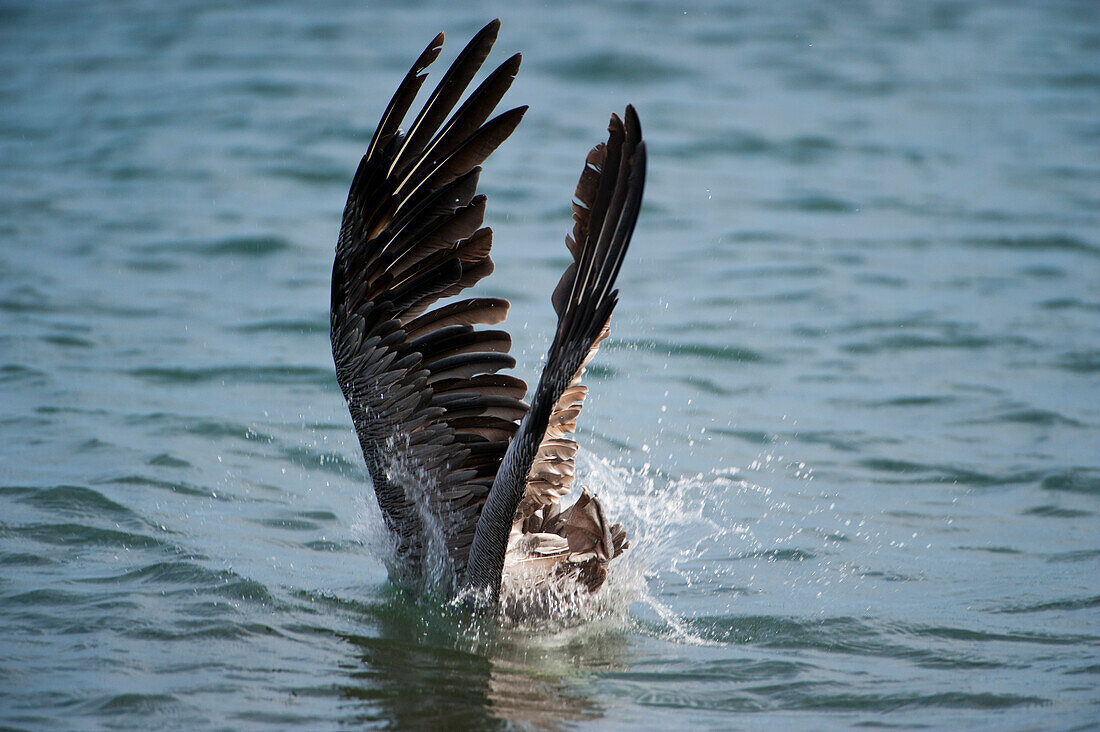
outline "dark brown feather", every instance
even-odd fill
[[[428,331],[455,325],[493,325],[504,321],[509,308],[509,302],[502,298],[474,298],[461,301],[439,308],[408,323],[405,330],[409,339],[415,338]]]
[[[462,51],[445,74],[410,128],[406,140],[391,169],[400,174],[413,165],[420,156],[428,142],[436,133],[486,59],[497,37],[500,25],[499,20],[494,20],[480,30]]]
[[[521,380],[493,373],[513,366],[508,335],[502,331],[478,331],[473,326],[502,323],[508,310],[507,300],[474,298],[426,312],[437,301],[457,294],[491,272],[491,230],[482,227],[486,198],[476,195],[480,163],[509,135],[523,112],[511,112],[486,123],[518,70],[519,57],[508,59],[447,119],[489,53],[500,23],[487,25],[457,57],[404,136],[398,130],[425,78],[424,71],[440,53],[441,33],[417,59],[390,102],[351,184],[333,267],[331,323],[334,362],[387,525],[398,538],[399,563],[418,573],[426,541],[422,502],[440,521],[457,577],[461,574],[477,515],[506,446],[527,406],[519,400],[527,389]],[[455,409],[449,410],[445,399],[435,400],[437,383]]]
[[[573,432],[585,393],[578,383],[585,366],[604,337],[618,294],[613,288],[640,209],[646,164],[645,149],[634,108],[627,107],[625,122],[616,115],[611,116],[608,141],[590,151],[576,189],[573,231],[566,244],[574,258],[555,290],[552,301],[559,318],[557,330],[529,410],[504,457],[482,511],[470,552],[465,586],[496,599],[499,593],[508,534],[503,527],[534,525],[530,517],[540,510],[551,510],[572,485],[574,448],[564,447],[563,442]],[[601,528],[599,540],[601,551],[591,556],[598,561],[589,570],[588,585],[594,588],[607,576],[600,562],[609,560],[610,533]],[[589,514],[577,506],[574,513],[578,521]],[[601,512],[597,523],[607,527]],[[590,511],[601,511],[596,501]]]

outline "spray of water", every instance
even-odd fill
[[[627,526],[632,548],[613,565],[606,591],[610,607],[643,609],[655,616],[656,622],[645,628],[669,640],[692,644],[703,644],[708,642],[690,630],[688,623],[671,607],[659,599],[669,576],[689,585],[699,580],[693,568],[683,566],[687,560],[695,560],[709,547],[728,546],[731,541],[751,540],[748,526],[724,524],[714,518],[732,515],[726,504],[744,491],[762,490],[739,478],[736,469],[675,479],[647,464],[639,468],[622,467],[606,459],[585,455],[581,466],[589,487],[603,498],[608,511]],[[637,626],[639,619],[623,618]]]
[[[397,435],[387,439],[383,467],[389,482],[405,486],[412,504],[417,508],[424,544],[422,548],[423,561],[413,574],[401,564],[396,540],[386,526],[377,502],[366,497],[362,502],[358,518],[354,529],[366,546],[389,570],[390,577],[418,592],[433,595],[450,595],[456,587],[454,568],[446,548],[446,525],[434,496],[438,494],[432,479],[424,470],[408,461],[407,436]]]
[[[578,482],[600,497],[610,519],[624,523],[632,547],[609,564],[609,576],[603,587],[593,595],[571,583],[548,583],[534,575],[526,585],[522,575],[513,576],[502,588],[502,617],[505,627],[518,632],[565,633],[580,627],[635,629],[679,643],[706,644],[710,642],[692,630],[689,621],[660,598],[668,586],[744,582],[746,577],[735,577],[728,561],[732,546],[747,554],[762,550],[764,543],[756,538],[750,520],[729,522],[728,517],[742,515],[757,517],[775,507],[770,489],[746,480],[737,467],[686,477],[671,477],[648,464],[636,469],[583,453],[578,458]],[[364,499],[356,531],[367,547],[390,567],[393,560],[393,543],[373,499]],[[422,591],[435,595],[450,581],[440,533],[436,542],[429,539],[429,550],[433,556]],[[426,512],[426,526],[438,526],[438,519]]]

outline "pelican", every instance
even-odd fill
[[[614,287],[642,202],[647,157],[637,114],[629,105],[622,118],[612,113],[608,139],[589,151],[574,195],[572,232],[565,240],[572,259],[550,298],[559,319],[541,376],[528,404],[526,382],[502,372],[516,365],[506,331],[480,327],[502,324],[510,307],[506,299],[486,297],[449,300],[492,273],[492,229],[482,226],[487,197],[476,193],[482,163],[516,128],[528,107],[518,107],[488,119],[518,73],[520,53],[503,62],[453,111],[493,47],[501,23],[495,19],[477,33],[455,60],[406,131],[399,129],[444,43],[440,32],[415,61],[385,110],[352,181],[335,250],[331,289],[330,334],[336,374],[355,427],[382,516],[394,544],[387,566],[394,581],[430,586],[483,607],[501,608],[503,593],[596,592],[607,578],[607,565],[630,546],[620,523],[610,523],[598,498],[584,490],[567,509],[561,507],[574,482],[575,424],[587,391],[580,378],[604,337],[619,293]]]

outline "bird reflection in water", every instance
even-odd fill
[[[362,664],[347,664],[348,683],[340,690],[346,699],[365,703],[359,721],[390,724],[397,728],[474,729],[515,724],[531,729],[554,730],[602,717],[605,709],[586,694],[583,682],[592,674],[624,669],[628,653],[621,623],[613,620],[564,629],[549,635],[543,630],[519,627],[503,628],[494,619],[473,617],[394,588],[389,601],[370,607],[372,634],[341,634]]]

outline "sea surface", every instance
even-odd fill
[[[0,728],[324,729],[369,727],[497,729],[1085,729],[1100,724],[1100,10],[1096,2],[382,2],[64,1],[0,3]],[[492,61],[522,50],[525,65],[504,106],[532,105],[520,129],[484,166],[497,272],[477,292],[509,298],[518,374],[533,383],[554,328],[549,295],[565,264],[572,191],[589,146],[604,138],[608,113],[635,104],[647,135],[650,165],[644,210],[623,273],[612,333],[586,378],[593,391],[580,421],[580,477],[627,526],[634,544],[583,621],[514,625],[469,620],[434,599],[393,587],[380,560],[381,520],[330,360],[327,306],[332,251],[348,184],[386,102],[413,59],[440,29],[449,36],[433,80],[477,29],[498,15],[504,23]]]

